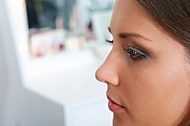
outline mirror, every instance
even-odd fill
[[[84,49],[90,45],[97,43],[103,43],[105,39],[109,38],[109,33],[108,35],[107,28],[109,23],[114,0],[26,0],[27,16],[28,22],[29,36],[28,49],[29,57],[37,58],[47,56],[51,56],[61,52],[68,51],[75,51]]]

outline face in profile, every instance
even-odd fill
[[[188,57],[183,45],[166,32],[159,24],[152,19],[135,0],[116,0],[114,9],[110,25],[109,30],[113,37],[113,48],[105,61],[96,72],[96,77],[98,80],[107,84],[107,96],[109,100],[108,107],[114,113],[113,124],[115,126],[174,126],[178,124],[185,114],[187,110],[188,106],[190,90],[190,66]]]

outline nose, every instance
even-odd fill
[[[119,85],[119,76],[117,66],[118,66],[116,57],[112,56],[112,54],[110,53],[105,61],[97,70],[95,74],[97,80],[99,80],[99,81],[107,84],[111,84],[111,85],[115,86]]]

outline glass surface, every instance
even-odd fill
[[[85,49],[88,45],[92,45],[96,43],[101,43],[110,36],[107,32],[107,28],[109,24],[112,9],[114,0],[26,0],[26,6],[28,23],[29,35],[29,40],[28,44],[29,52],[29,57],[42,57],[56,54],[65,51],[73,51]]]

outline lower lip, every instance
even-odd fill
[[[117,104],[112,101],[109,101],[108,104],[108,108],[112,111],[114,111],[112,112],[120,110],[124,109],[124,107]]]

